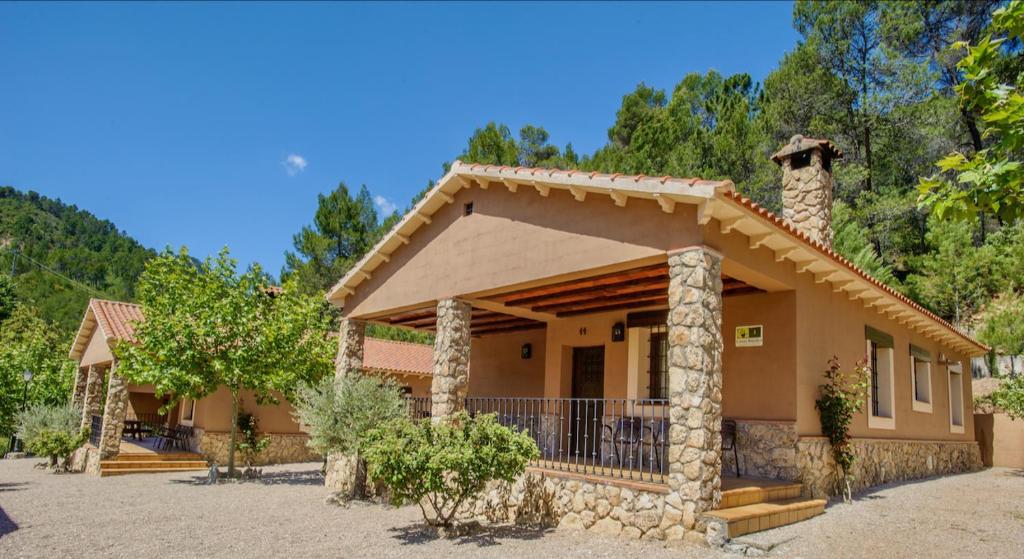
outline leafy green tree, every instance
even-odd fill
[[[932,209],[938,216],[959,219],[973,219],[980,213],[989,213],[1009,222],[1024,217],[1024,170],[1019,157],[1024,144],[1024,85],[1018,73],[1010,83],[997,70],[1007,57],[1020,57],[1009,45],[1024,38],[1024,2],[1014,0],[995,12],[993,18],[994,35],[988,35],[969,47],[968,53],[956,65],[964,80],[954,87],[965,113],[978,115],[984,124],[982,137],[988,145],[971,153],[953,152],[937,162],[940,174],[920,180],[921,203]]]
[[[17,301],[14,289],[14,283],[12,278],[8,275],[0,273],[0,324],[10,317],[14,310]]]
[[[300,386],[295,404],[295,416],[303,424],[309,426],[309,446],[323,455],[338,453],[354,456],[356,463],[356,474],[351,498],[361,498],[365,497],[366,473],[366,464],[360,453],[369,432],[391,421],[406,416],[406,404],[396,383],[389,379],[360,375],[348,375],[337,379],[325,377],[318,383]]]
[[[29,404],[58,405],[69,402],[76,364],[66,357],[69,345],[53,325],[43,320],[33,308],[26,305],[17,305],[9,318],[0,325],[0,436],[9,437],[16,427],[15,416],[21,408],[25,395]],[[26,386],[23,374],[29,370],[33,376]]]
[[[524,432],[518,433],[498,423],[494,414],[471,417],[464,411],[435,423],[428,418],[415,423],[403,418],[369,433],[364,451],[369,465],[371,478],[382,481],[391,491],[390,498],[394,504],[418,503],[427,524],[444,528],[450,527],[460,506],[470,497],[482,491],[490,480],[499,480],[511,483],[524,472],[528,462],[541,454],[532,438]],[[431,508],[428,514],[425,504]]]
[[[380,238],[382,232],[371,195],[365,184],[354,197],[344,183],[340,183],[329,195],[318,195],[318,206],[312,225],[303,227],[293,238],[294,251],[286,252],[286,262],[282,275],[283,279],[295,278],[301,291],[308,294],[323,293],[347,272]]]
[[[481,128],[476,129],[468,141],[466,149],[457,158],[464,162],[497,165],[554,168],[570,168],[576,165],[575,155],[570,146],[565,147],[568,157],[563,156],[557,146],[549,144],[549,133],[543,128],[527,124],[520,129],[518,142],[512,135],[511,131],[507,125],[491,122]]]
[[[833,248],[856,265],[877,279],[897,289],[901,287],[892,270],[883,260],[869,240],[867,230],[854,219],[848,206],[841,202],[836,202],[833,208],[833,227],[834,233]]]
[[[235,475],[234,455],[237,443],[240,392],[251,391],[259,402],[277,402],[276,392],[290,398],[299,382],[314,381],[333,370],[334,345],[327,337],[330,320],[323,298],[301,294],[295,281],[286,281],[280,294],[273,296],[267,293],[261,270],[256,266],[241,274],[236,271],[236,263],[225,248],[216,258],[209,258],[197,265],[183,247],[177,254],[167,251],[148,263],[138,285],[138,292],[146,320],[136,326],[137,344],[120,344],[113,349],[120,360],[119,372],[131,381],[140,384],[153,384],[158,396],[170,395],[167,410],[183,398],[199,399],[224,386],[230,391],[232,403],[228,474]]]
[[[910,292],[916,299],[958,327],[966,327],[971,319],[1000,288],[999,262],[991,246],[974,247],[971,225],[967,223],[946,222],[932,218],[927,236],[929,252],[916,263],[917,271],[908,277]]]
[[[1001,355],[1016,356],[1024,354],[1024,297],[1010,291],[992,302],[986,310],[983,317],[983,322],[979,332],[979,338],[985,343],[991,346],[996,353]],[[1015,359],[1011,359],[1011,375],[1016,375],[1017,371],[1013,369]]]

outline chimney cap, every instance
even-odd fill
[[[806,138],[799,134],[793,136],[788,143],[771,157],[771,160],[781,165],[782,160],[798,153],[814,149],[821,149],[830,159],[840,159],[843,155],[842,151],[833,144],[830,140],[824,139]]]

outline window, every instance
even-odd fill
[[[653,399],[668,399],[668,378],[667,337],[666,326],[652,328],[650,335],[649,354],[649,397]]]
[[[192,425],[194,418],[196,401],[191,399],[183,399],[181,403],[181,410],[180,423],[187,425]]]
[[[960,363],[950,363],[948,366],[948,371],[950,410],[950,432],[960,434],[964,433],[964,422],[963,389],[962,366]]]
[[[473,202],[469,202],[465,204],[464,205],[464,215],[467,216],[473,214],[474,210],[474,206]]]
[[[893,361],[893,337],[870,327],[865,327],[866,347],[870,370],[870,383],[868,421],[869,428],[882,429],[895,429]]]
[[[931,367],[931,357],[929,352],[914,345],[910,345],[910,360],[913,397],[912,410],[920,412],[932,413]]]

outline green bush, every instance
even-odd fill
[[[465,500],[482,491],[490,480],[513,481],[524,472],[529,461],[540,456],[535,442],[524,432],[518,433],[499,424],[494,415],[470,417],[465,411],[436,423],[428,419],[415,422],[404,419],[394,421],[369,433],[363,450],[373,479],[382,481],[391,491],[391,499],[394,504],[418,503],[426,522],[433,526],[451,526],[456,512]],[[430,506],[429,514],[424,502]]]
[[[80,429],[81,411],[70,405],[33,404],[19,415],[18,437],[24,442],[26,449],[34,454],[49,458],[50,466],[59,470],[65,470],[68,456],[76,449],[87,441],[89,433],[88,429]]]
[[[355,456],[357,466],[353,497],[360,498],[364,496],[366,473],[365,462],[360,454],[362,445],[368,433],[372,430],[406,415],[406,403],[397,384],[390,379],[354,374],[337,379],[326,377],[316,384],[299,386],[294,404],[296,419],[308,426],[309,446],[325,456],[331,453],[340,453]]]

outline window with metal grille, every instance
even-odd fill
[[[667,328],[663,326],[651,327],[649,353],[649,397],[653,399],[668,399],[668,385]]]

